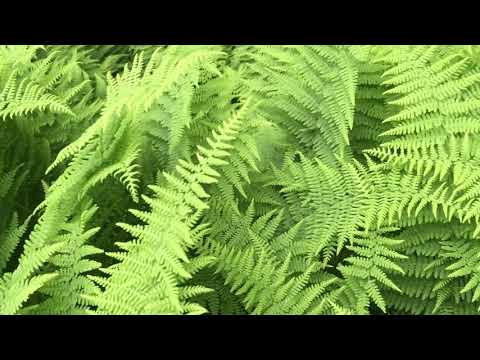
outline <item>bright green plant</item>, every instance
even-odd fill
[[[480,303],[480,47],[467,46],[48,46],[0,46],[0,314],[331,314],[479,314]]]

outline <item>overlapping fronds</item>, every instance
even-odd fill
[[[292,45],[274,46],[156,45],[26,45],[0,47],[0,314],[329,314],[479,314],[480,308],[480,53],[479,46],[378,46]]]

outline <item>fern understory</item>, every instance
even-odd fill
[[[38,315],[205,314],[262,315],[437,315],[480,314],[480,47],[476,46],[117,46],[95,45],[63,46],[16,46],[0,46],[0,315]]]

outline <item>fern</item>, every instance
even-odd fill
[[[223,159],[229,154],[222,149],[228,148],[228,143],[239,130],[241,111],[223,124],[219,132],[213,132],[213,138],[210,149],[199,148],[196,164],[180,161],[176,169],[179,175],[164,173],[165,186],[151,186],[156,198],[143,197],[150,206],[153,212],[143,212],[136,210],[131,210],[133,214],[147,224],[143,226],[134,226],[126,224],[118,225],[135,237],[135,241],[117,244],[127,252],[111,254],[122,262],[105,271],[111,275],[107,284],[103,279],[97,279],[99,285],[106,285],[105,291],[91,299],[97,305],[99,313],[130,313],[134,314],[151,313],[195,313],[205,311],[201,306],[184,300],[206,291],[206,288],[200,287],[194,291],[187,287],[180,288],[178,284],[191,277],[183,264],[189,262],[186,251],[201,239],[204,231],[202,226],[194,227],[196,220],[207,207],[202,199],[208,197],[201,184],[210,183],[215,180],[217,173],[212,167],[227,164]],[[120,304],[117,299],[126,297],[129,299]]]
[[[457,315],[480,313],[480,196],[479,130],[480,62],[478,46],[222,45],[135,45],[0,45],[0,314],[300,314],[321,315],[372,314]]]

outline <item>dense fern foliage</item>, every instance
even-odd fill
[[[308,314],[312,315],[383,314],[480,314],[480,47],[468,46],[47,46],[0,46],[0,314],[178,314]]]

